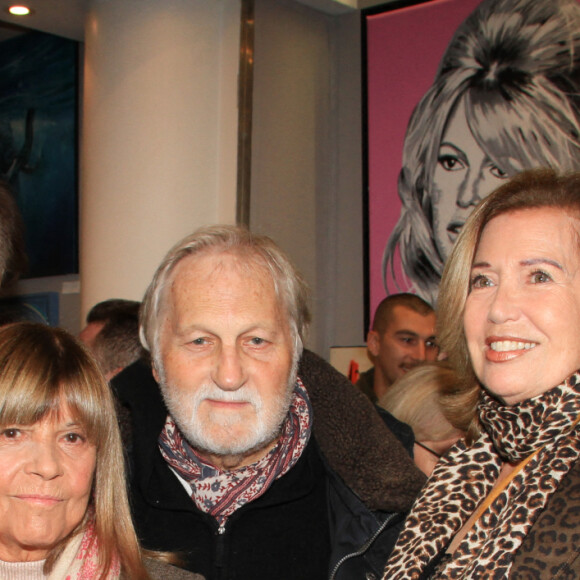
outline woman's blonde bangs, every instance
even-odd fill
[[[116,557],[121,561],[123,576],[135,580],[148,580],[149,576],[142,564],[141,553],[132,523],[126,489],[123,453],[112,394],[94,359],[87,349],[66,331],[34,323],[24,322],[0,327],[0,426],[31,424],[66,411],[83,427],[87,439],[97,447],[97,457],[90,508],[77,531],[81,530],[89,517],[94,519],[99,552],[99,569],[94,576],[95,580],[105,580]],[[45,564],[44,573],[49,574],[68,538],[51,550]]]
[[[92,443],[99,446],[111,427],[114,416],[114,409],[111,404],[107,385],[87,351],[72,339],[67,340],[57,335],[47,340],[43,332],[35,332],[39,328],[25,323],[21,325],[11,325],[0,329],[0,425],[4,426],[17,424],[29,425],[48,417],[57,416],[65,408],[83,428]]]

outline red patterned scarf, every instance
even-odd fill
[[[306,391],[300,379],[297,379],[289,412],[282,428],[281,436],[275,447],[264,457],[254,464],[230,471],[222,471],[201,458],[182,435],[172,418],[168,416],[164,428],[159,437],[160,451],[167,462],[190,486],[192,498],[199,509],[213,516],[221,526],[234,511],[264,494],[274,481],[289,471],[299,459],[310,438],[312,426],[312,408]]]
[[[99,554],[97,541],[95,535],[94,526],[91,521],[86,527],[84,532],[78,534],[71,539],[63,552],[57,561],[49,577],[49,580],[95,580],[99,571]],[[120,578],[121,566],[117,558],[112,564],[107,576],[107,580],[116,580]]]
[[[383,580],[419,579],[423,577],[431,562],[446,549],[452,539],[489,494],[499,475],[502,462],[518,462],[533,453],[538,452],[497,496],[469,531],[453,553],[446,555],[429,577],[451,579],[508,578],[515,554],[553,493],[580,457],[580,430],[577,421],[580,410],[580,373],[575,373],[561,385],[539,396],[508,407],[483,392],[479,410],[484,432],[469,449],[461,440],[441,459],[413,507],[385,569]]]

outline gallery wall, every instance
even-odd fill
[[[88,309],[97,301],[112,297],[140,299],[156,265],[173,242],[203,223],[235,221],[239,0],[222,0],[218,2],[167,0],[124,0],[120,2],[90,2],[86,23],[81,108],[80,216],[81,220],[81,280],[45,280],[60,296],[62,323],[75,333]],[[360,13],[354,9],[342,14],[329,14],[293,0],[255,0],[255,49],[251,208],[251,229],[273,236],[292,257],[312,288],[313,325],[309,347],[326,357],[330,346],[363,343],[362,169],[361,148]],[[26,292],[43,285],[41,280],[23,284]],[[140,11],[130,11],[134,2],[140,5]]]
[[[309,347],[327,357],[331,346],[362,344],[364,340],[363,315],[362,198],[360,44],[359,12],[335,16],[323,13],[289,0],[256,0],[256,10],[251,209],[250,225],[253,230],[270,235],[288,252],[311,286],[313,321]]]

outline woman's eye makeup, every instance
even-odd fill
[[[470,286],[469,284],[470,289],[479,288],[483,288],[491,286],[492,284],[491,280],[486,276],[482,274],[473,274],[470,280]]]
[[[85,436],[79,433],[75,432],[71,432],[64,435],[64,440],[68,443],[73,443],[71,444],[80,443],[86,441],[86,440]]]
[[[533,284],[545,284],[553,281],[554,279],[550,273],[544,270],[534,270],[525,274],[526,280]],[[478,289],[490,287],[494,285],[494,281],[484,274],[476,273],[471,276],[469,283],[469,290]]]
[[[449,171],[457,171],[464,168],[465,166],[464,162],[455,155],[447,154],[443,154],[438,157],[438,163],[442,166],[444,170]]]
[[[20,430],[16,428],[6,428],[1,430],[0,431],[0,437],[7,439],[13,439],[17,438],[20,434]]]
[[[544,283],[549,282],[553,279],[552,278],[547,272],[539,270],[532,272],[532,273],[530,277],[532,282],[537,284],[540,283]]]

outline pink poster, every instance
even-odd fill
[[[365,14],[367,61],[367,130],[369,319],[387,292],[412,291],[435,305],[442,268],[462,225],[478,201],[519,170],[548,165],[563,170],[580,170],[577,131],[580,106],[577,100],[580,63],[578,39],[564,36],[566,13],[580,11],[577,0],[433,0],[419,4]],[[554,47],[565,47],[558,54]]]

